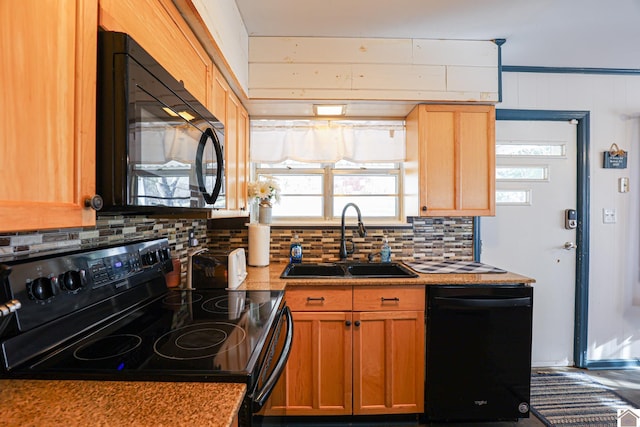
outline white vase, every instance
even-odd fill
[[[259,223],[264,224],[271,224],[272,220],[272,207],[270,206],[260,205],[259,208]]]

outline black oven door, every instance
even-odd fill
[[[285,306],[281,311],[276,327],[273,330],[273,334],[270,340],[253,389],[248,391],[242,406],[239,416],[239,420],[240,426],[245,427],[261,425],[262,417],[256,415],[262,408],[270,396],[285,368],[291,349],[293,338],[293,319],[289,307]],[[272,421],[269,425],[273,425]]]

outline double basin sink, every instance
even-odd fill
[[[289,264],[280,276],[282,278],[325,278],[329,279],[340,278],[407,278],[418,277],[418,274],[414,272],[400,262],[380,263],[352,262],[337,262],[335,263],[309,263]]]

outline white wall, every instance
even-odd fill
[[[638,170],[640,162],[640,76],[524,73],[503,73],[503,101],[496,108],[548,110],[590,110],[590,169],[591,181],[590,274],[588,328],[588,360],[640,359],[640,174]],[[608,150],[613,142],[628,153],[628,169],[603,169],[602,164],[602,153]],[[614,208],[617,212],[617,224],[603,224],[602,208]],[[618,181],[619,177],[630,177],[630,193],[618,193]]]
[[[192,0],[193,3],[212,35],[225,59],[245,93],[248,93],[248,59],[249,43],[247,31],[239,11],[234,1],[220,1]]]
[[[249,44],[250,98],[275,99],[407,100],[462,101],[496,102],[498,98],[498,46],[492,41],[404,39],[305,37],[251,37]]]

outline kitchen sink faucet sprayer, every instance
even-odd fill
[[[345,239],[345,212],[350,206],[354,207],[357,213],[358,227],[358,233],[360,237],[366,237],[366,229],[362,221],[360,208],[356,204],[352,203],[347,203],[343,209],[341,219],[341,234],[340,255],[340,259],[343,260],[347,259],[348,255],[353,254],[355,250],[355,245],[352,239],[348,239],[351,243],[351,249],[352,250],[348,251],[346,245],[347,239]]]

